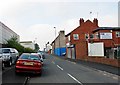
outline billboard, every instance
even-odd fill
[[[112,33],[100,33],[100,39],[112,39]]]
[[[89,43],[88,44],[88,56],[100,56],[104,57],[104,43],[102,42],[98,42],[100,43],[91,43],[93,44]]]

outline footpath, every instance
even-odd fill
[[[96,69],[101,71],[106,72],[120,76],[120,68],[108,65],[94,62],[86,61],[73,59],[68,58],[61,56],[63,57],[57,56],[52,54],[52,56],[58,57],[62,59],[66,60],[77,63],[78,64],[80,64],[91,68]]]

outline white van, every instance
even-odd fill
[[[2,55],[3,59],[3,63],[6,65],[11,66],[13,63],[14,65],[16,61],[19,56],[19,54],[17,50],[13,48],[0,48],[0,49],[2,52],[0,55]]]

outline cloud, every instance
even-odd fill
[[[19,7],[22,7],[20,6],[24,3],[23,0],[16,0],[18,1],[14,0],[4,0],[0,1],[0,13],[1,11],[0,16],[4,16],[3,15],[8,13],[9,14],[14,14],[11,12],[16,11]],[[14,9],[14,10],[13,11],[13,9]],[[16,12],[14,12],[14,13],[15,13]]]
[[[79,18],[73,18],[69,19],[63,22],[59,25],[59,28],[62,28],[59,30],[65,30],[65,34],[67,34],[79,26]]]
[[[101,16],[97,19],[99,19],[99,23],[98,21],[100,27],[118,27],[118,16],[112,15],[104,15],[106,16]]]
[[[30,40],[34,41],[36,38],[36,42],[39,44],[40,48],[44,48],[46,43],[48,42],[52,42],[50,41],[54,40],[54,35],[55,37],[54,32],[54,27],[53,29],[52,25],[44,24],[36,24],[31,26],[28,28],[24,30],[26,31],[22,30],[24,31],[22,35],[21,36],[21,40],[27,41],[28,40],[32,41]]]

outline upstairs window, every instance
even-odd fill
[[[100,39],[112,39],[112,33],[110,32],[104,32],[100,33]]]
[[[85,34],[85,39],[88,40],[89,38],[89,34]]]
[[[94,34],[90,34],[90,39],[94,39]]]
[[[120,37],[120,32],[116,32],[116,37]]]
[[[99,39],[100,37],[99,33],[95,33],[94,38],[95,39]]]
[[[73,39],[75,40],[79,40],[79,35],[77,34],[73,34]]]

